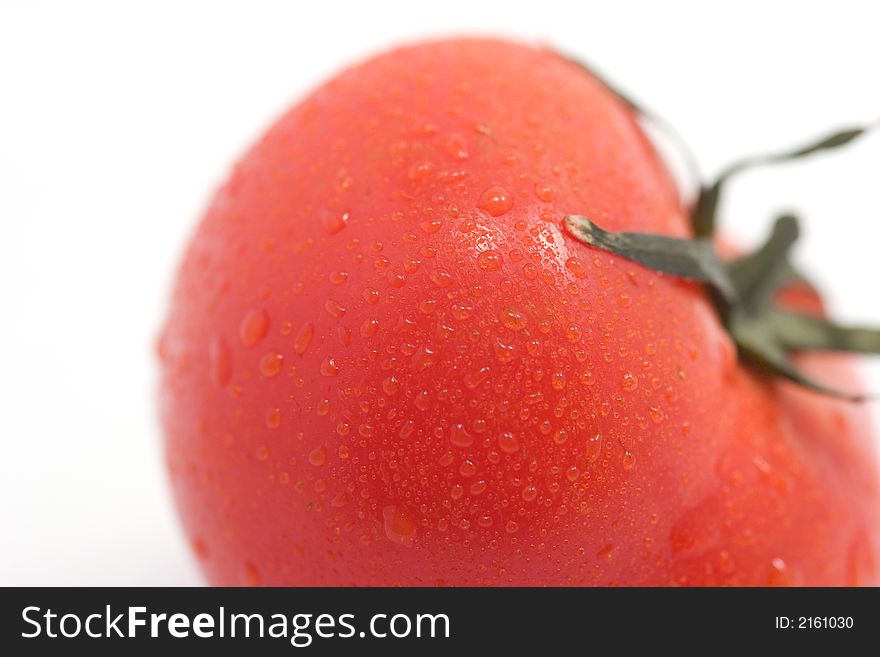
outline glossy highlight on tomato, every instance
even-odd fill
[[[880,583],[880,480],[865,407],[761,378],[738,363],[736,350],[701,288],[574,241],[561,226],[569,212],[590,216],[607,228],[687,236],[690,229],[676,187],[627,106],[588,73],[551,51],[493,40],[452,40],[397,49],[344,72],[293,107],[245,154],[211,203],[184,257],[161,339],[161,410],[171,482],[185,529],[210,583],[232,585],[849,585]],[[843,357],[822,354],[799,357],[802,370],[852,388],[851,366]],[[787,298],[791,306],[819,313],[819,299],[796,289]]]

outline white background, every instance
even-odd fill
[[[794,144],[829,128],[880,117],[878,7],[871,2],[549,2],[308,2],[4,2],[0,6],[0,491],[0,584],[177,585],[201,583],[172,511],[161,461],[154,398],[156,373],[152,349],[175,264],[204,204],[235,158],[284,107],[343,66],[396,44],[436,35],[490,34],[553,45],[585,57],[632,95],[663,114],[682,130],[709,174],[737,155]],[[880,135],[840,153],[741,179],[725,209],[729,231],[745,241],[757,239],[771,212],[792,206],[805,212],[806,235],[798,254],[831,293],[833,311],[846,320],[880,323],[880,195]],[[880,392],[880,363],[865,365],[873,389]]]

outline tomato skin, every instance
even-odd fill
[[[318,585],[843,585],[880,583],[880,486],[864,408],[759,379],[737,364],[735,349],[700,289],[579,244],[560,229],[564,213],[585,214],[607,228],[687,235],[687,220],[670,179],[627,109],[597,81],[553,53],[498,41],[463,40],[418,45],[389,53],[342,73],[284,115],[244,157],[215,197],[185,255],[160,343],[163,421],[171,480],[183,523],[209,581],[219,584]],[[824,354],[801,359],[822,378],[852,386],[848,362]]]

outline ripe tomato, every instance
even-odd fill
[[[745,369],[701,288],[585,246],[562,231],[563,214],[588,214],[608,228],[686,236],[689,224],[671,179],[625,105],[590,75],[552,52],[497,41],[461,40],[403,48],[346,71],[294,107],[246,154],[214,199],[186,253],[159,348],[162,362],[162,412],[172,484],[184,525],[209,581],[218,584],[327,585],[531,585],[878,584],[880,492],[864,408],[764,379]],[[851,384],[849,365],[837,356],[804,356],[798,365],[832,383]]]

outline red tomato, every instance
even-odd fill
[[[598,81],[552,52],[496,41],[463,40],[405,47],[346,71],[294,107],[245,155],[208,210],[183,260],[162,340],[162,410],[171,480],[185,528],[210,582],[217,584],[330,585],[659,585],[880,584],[880,492],[864,408],[762,379],[738,364],[734,347],[701,289],[576,242],[561,229],[565,213],[586,214],[609,229],[688,235],[688,220],[669,176],[627,108]],[[810,356],[799,364],[825,382],[852,384],[849,367],[840,357]]]

